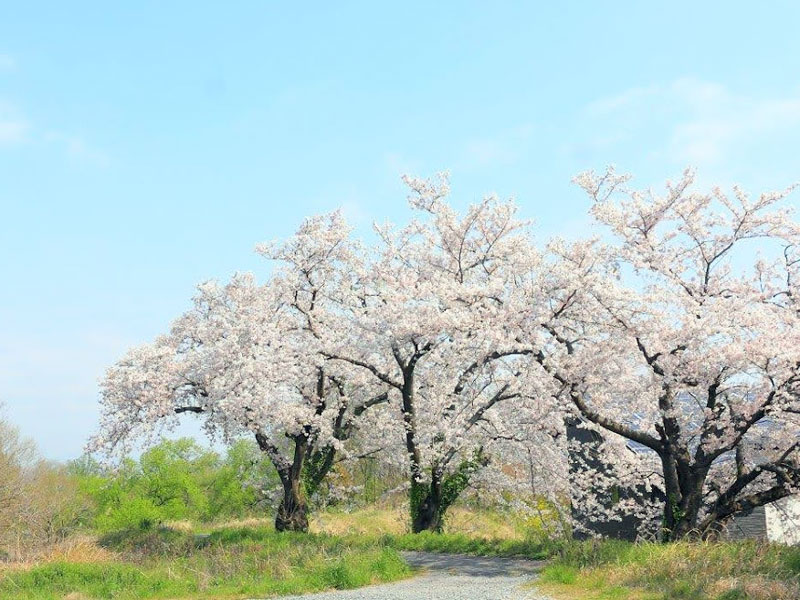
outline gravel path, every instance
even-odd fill
[[[353,590],[327,592],[310,595],[288,597],[283,600],[490,600],[546,600],[545,596],[537,595],[535,591],[520,587],[530,581],[541,565],[541,561],[411,552],[404,552],[403,556],[409,564],[422,570],[422,575],[401,582],[379,585]]]

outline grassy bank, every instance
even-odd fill
[[[327,511],[316,516],[312,522],[312,531],[342,536],[349,539],[365,541],[369,544],[378,544],[401,550],[472,554],[486,556],[524,556],[532,558],[543,558],[551,554],[553,545],[548,542],[540,523],[513,513],[489,510],[473,510],[462,507],[454,507],[448,512],[444,532],[437,534],[426,532],[415,534],[408,533],[408,523],[407,508],[400,507],[369,508],[346,512],[340,511]]]
[[[55,548],[27,564],[0,565],[0,596],[3,600],[178,599],[236,599],[350,588],[400,579],[411,574],[398,551],[409,550],[552,559],[535,585],[556,600],[785,600],[800,598],[800,549],[752,543],[658,544],[633,544],[612,541],[579,543],[546,541],[541,531],[492,512],[467,513],[464,520],[451,519],[444,534],[408,534],[401,518],[390,510],[373,508],[352,512],[325,512],[316,518],[310,534],[277,534],[268,520],[255,519],[198,528],[187,522],[173,523],[168,527],[117,532],[99,538],[87,535]]]
[[[310,534],[277,534],[268,519],[249,519],[215,525],[195,525],[187,520],[148,530],[131,529],[102,536],[85,535],[51,549],[27,563],[0,565],[0,598],[11,600],[51,600],[205,598],[225,599],[302,593],[330,589],[343,589],[396,580],[412,574],[399,554],[400,549],[500,556],[544,557],[548,552],[544,545],[523,536],[524,526],[501,512],[456,510],[444,534],[408,534],[404,512],[396,508],[372,508],[349,512],[329,511],[315,517]]]
[[[482,556],[524,557],[534,559],[541,559],[549,557],[552,551],[552,545],[533,540],[474,537],[463,534],[451,533],[436,534],[427,532],[417,534],[387,535],[378,538],[366,538],[373,541],[378,541],[388,547],[401,550],[468,554]]]
[[[311,524],[312,533],[339,538],[355,546],[372,547],[379,546],[402,550],[468,554],[486,556],[523,556],[533,558],[545,558],[553,553],[553,544],[547,541],[543,533],[517,515],[487,510],[476,511],[458,507],[448,517],[444,533],[425,532],[418,534],[408,533],[407,516],[404,508],[380,508],[374,507],[349,511],[330,510],[314,515]],[[248,519],[229,523],[226,527],[248,528],[258,531],[271,529],[271,521],[264,519]],[[191,523],[173,523],[174,527],[192,528]]]
[[[118,533],[101,539],[95,551],[88,553],[89,561],[83,561],[80,555],[70,554],[32,565],[7,566],[0,571],[0,597],[5,600],[108,599],[120,600],[154,598],[234,598],[291,594],[329,589],[344,589],[400,579],[411,573],[395,550],[384,545],[315,534],[278,534],[268,528],[221,528],[206,536],[198,536],[189,531],[169,529]]]
[[[347,511],[330,509],[316,514],[311,518],[311,531],[340,535],[368,535],[383,534],[400,535],[408,533],[410,517],[405,502],[394,506],[376,506]],[[449,509],[445,521],[445,532],[449,534],[457,534],[469,537],[482,537],[496,539],[521,540],[537,529],[538,523],[510,511],[504,511],[453,506]]]
[[[630,544],[622,542],[605,541],[570,544],[561,548],[559,554],[543,572],[538,587],[558,599],[581,600],[744,600],[785,600],[800,598],[800,549],[749,542],[723,543]]]

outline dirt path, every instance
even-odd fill
[[[421,574],[413,578],[396,583],[379,585],[353,590],[327,592],[309,595],[288,597],[297,600],[547,600],[531,589],[521,587],[534,577],[543,562],[518,559],[412,552],[404,552],[403,556],[411,566],[421,569]]]

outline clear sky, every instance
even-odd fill
[[[687,164],[697,166],[703,182],[741,183],[754,192],[800,180],[800,5],[796,2],[300,2],[151,2],[6,2],[0,12],[0,395],[8,415],[52,459],[74,458],[97,423],[97,379],[129,346],[150,340],[188,305],[197,281],[229,277],[236,269],[265,273],[265,264],[251,252],[256,242],[289,235],[306,215],[339,208],[364,232],[373,219],[401,220],[407,215],[401,173],[427,175],[449,168],[457,203],[467,203],[489,192],[517,198],[524,216],[537,220],[542,235],[586,233],[588,200],[569,181],[579,171],[612,163],[647,184],[677,176]]]

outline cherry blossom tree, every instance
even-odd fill
[[[435,180],[405,179],[412,192],[409,201],[416,216],[407,227],[377,226],[380,242],[369,268],[360,273],[357,286],[340,309],[349,316],[349,326],[326,352],[326,356],[362,370],[387,389],[392,398],[397,398],[409,475],[412,531],[441,530],[445,513],[479,471],[489,464],[499,443],[518,436],[521,420],[546,422],[553,383],[535,359],[536,344],[519,340],[520,320],[537,309],[546,314],[550,310],[539,282],[541,257],[531,243],[526,224],[517,219],[514,205],[490,196],[459,214],[445,202],[450,188],[446,175]]]
[[[187,412],[200,416],[210,434],[229,440],[251,434],[276,468],[284,490],[275,522],[278,529],[307,530],[308,500],[347,449],[360,422],[362,452],[399,443],[405,451],[390,453],[408,470],[412,531],[440,530],[449,506],[477,479],[500,482],[499,468],[527,453],[528,463],[559,465],[588,488],[624,486],[648,493],[652,501],[640,504],[627,495],[613,506],[617,513],[635,511],[644,522],[653,505],[660,509],[665,540],[710,531],[733,514],[800,491],[800,251],[800,228],[785,208],[785,191],[752,199],[737,188],[732,194],[693,192],[691,171],[661,194],[627,188],[629,178],[610,171],[575,178],[594,200],[593,216],[616,237],[611,245],[592,239],[568,243],[556,238],[539,251],[533,243],[527,223],[517,219],[515,205],[490,196],[459,213],[448,204],[449,185],[446,175],[433,180],[406,178],[414,217],[406,227],[376,226],[379,241],[369,248],[355,243],[339,214],[309,219],[288,242],[261,245],[258,251],[280,264],[265,286],[242,274],[224,285],[202,284],[193,307],[153,343],[134,349],[108,372],[102,388],[103,421],[95,446],[121,452],[134,440],[151,439]],[[577,419],[607,438],[597,446],[611,465],[601,478],[588,469],[566,469],[564,425]],[[612,514],[591,492],[580,497],[584,514]],[[564,478],[553,477],[549,487],[563,496]],[[756,242],[764,255],[753,259]]]
[[[370,408],[385,402],[388,395],[358,372],[348,372],[347,365],[324,358],[325,337],[337,331],[336,316],[330,310],[330,298],[348,287],[346,279],[357,261],[356,247],[349,239],[349,231],[339,214],[308,219],[293,238],[285,243],[262,244],[258,249],[263,255],[282,264],[265,285],[257,285],[252,275],[237,275],[224,286],[212,282],[200,285],[193,308],[175,322],[168,334],[132,351],[108,371],[102,386],[102,429],[92,445],[110,452],[127,450],[133,440],[151,441],[176,424],[179,416],[186,413],[202,416],[207,432],[229,442],[244,435],[253,435],[260,449],[270,458],[284,487],[275,522],[277,530],[308,530],[308,501],[333,467],[336,454],[343,452],[358,420]]]
[[[668,183],[664,193],[628,188],[629,177],[609,171],[604,174],[584,173],[575,180],[594,200],[594,218],[611,229],[618,242],[611,248],[588,242],[586,260],[596,261],[603,255],[618,266],[618,278],[586,279],[580,308],[551,324],[551,344],[538,360],[550,372],[573,411],[609,436],[620,436],[639,449],[644,461],[656,457],[657,475],[666,499],[663,503],[663,538],[669,540],[713,531],[717,524],[739,511],[750,509],[800,491],[800,315],[798,301],[798,247],[800,228],[785,204],[786,191],[752,198],[736,187],[730,196],[715,188],[710,194],[691,191],[695,175],[688,170],[677,184]]]

